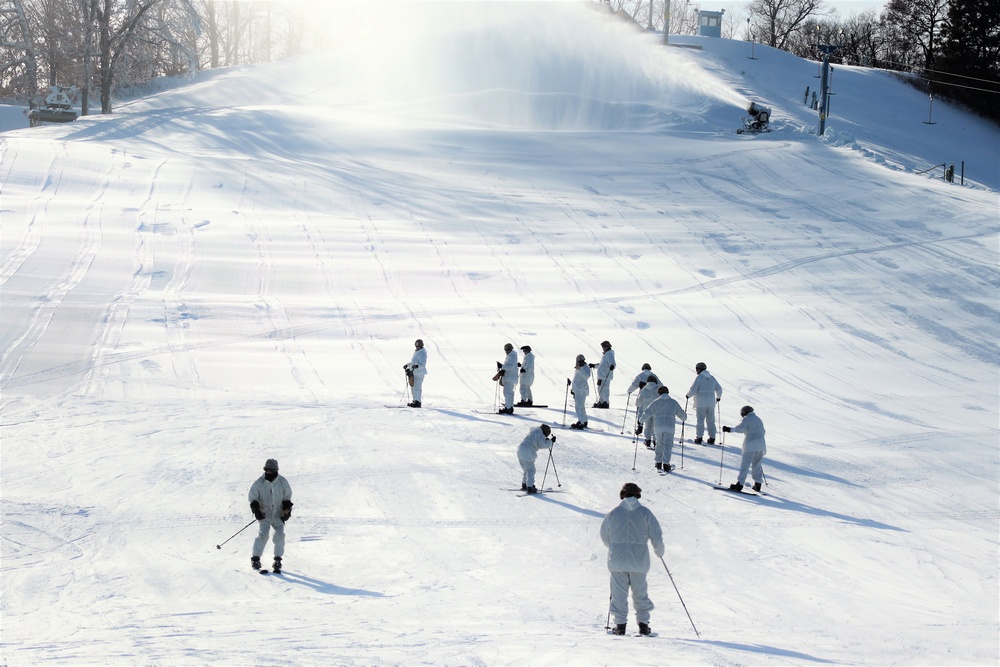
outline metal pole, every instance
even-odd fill
[[[217,549],[221,549],[222,545],[223,545],[241,533],[247,528],[257,522],[256,518],[249,523],[229,538],[220,544],[217,545]]]
[[[624,434],[624,430],[627,419],[628,412],[631,396],[630,392],[627,396],[627,402],[625,412],[625,416],[623,419],[623,423],[622,428],[620,434]]]
[[[723,431],[721,450],[720,457],[720,468],[719,485],[723,484],[722,483],[723,467],[723,462],[725,450],[725,431]]]
[[[662,556],[661,555],[660,559],[670,579],[688,618],[697,636],[700,638],[700,634],[697,629],[690,615],[673,578]]]
[[[564,428],[566,425],[566,416],[568,404],[568,399],[570,390],[571,380],[567,377],[567,382],[564,406],[562,425]]]

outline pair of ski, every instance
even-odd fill
[[[519,488],[515,489],[502,489],[508,491],[515,491],[519,492],[516,497],[523,497],[531,495],[541,495],[551,493],[560,493],[565,491],[561,489],[554,489],[550,487],[549,488],[538,490],[535,494],[530,494]]]
[[[609,628],[606,633],[610,636],[621,637],[642,637],[651,638],[659,636],[657,632],[651,632],[645,635],[637,632],[624,635],[616,635],[613,630]]]
[[[769,494],[762,492],[757,492],[750,490],[745,490],[748,488],[746,487],[742,490],[736,490],[732,489],[728,486],[717,485],[713,485],[712,489],[727,491],[731,493],[746,495],[751,496],[765,496]]]

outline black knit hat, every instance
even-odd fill
[[[624,499],[628,497],[634,497],[638,499],[641,498],[641,488],[634,483],[630,482],[623,485],[620,494],[620,499]]]

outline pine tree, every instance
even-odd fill
[[[1000,3],[977,0],[951,0],[943,35],[942,53],[935,72],[930,73],[931,79],[938,83],[933,87],[942,94],[966,104],[987,117],[1000,121]]]

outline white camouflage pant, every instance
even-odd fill
[[[285,542],[284,523],[280,518],[272,519],[266,518],[258,521],[259,529],[258,534],[253,543],[253,556],[260,558],[262,554],[270,533],[270,528],[274,526],[274,535],[272,540],[274,552],[274,556],[279,557],[283,556]]]
[[[628,593],[631,588],[637,622],[648,623],[650,619],[650,612],[655,608],[648,596],[647,575],[643,572],[611,572],[611,605],[610,610],[616,624],[622,624],[627,622],[628,612]]]

